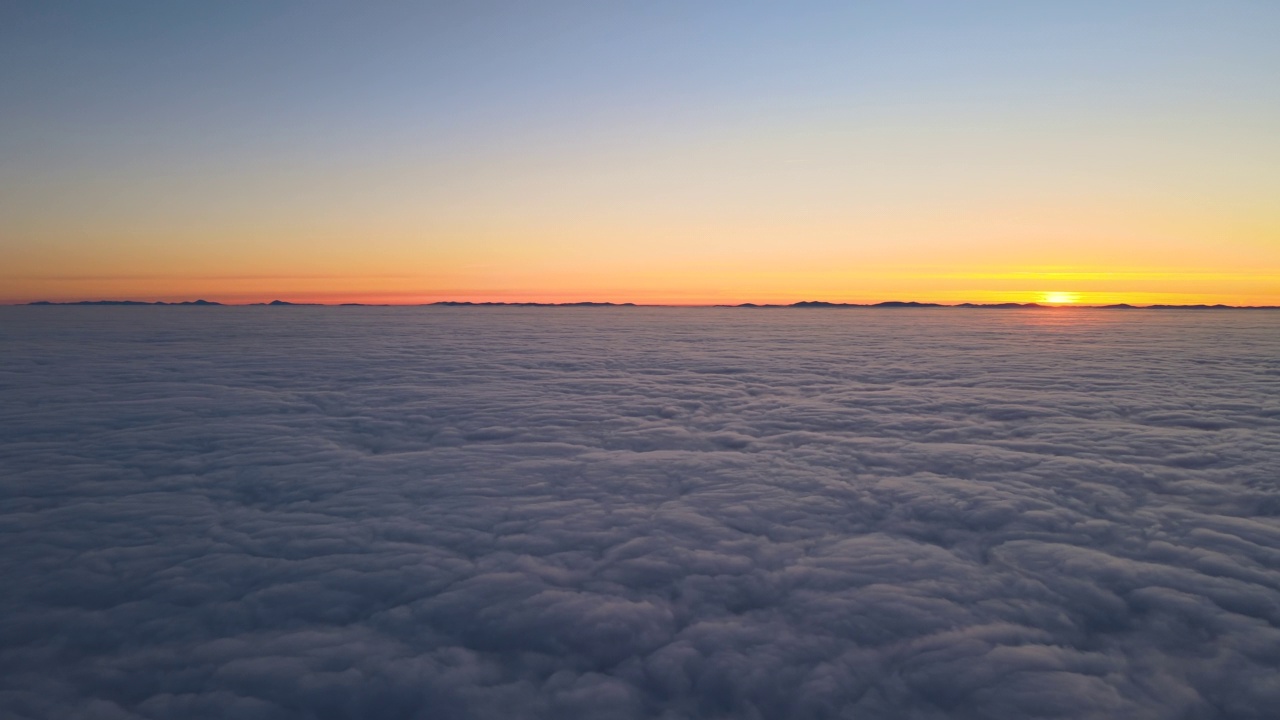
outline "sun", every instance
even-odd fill
[[[1049,304],[1061,305],[1078,303],[1079,299],[1078,293],[1068,292],[1055,291],[1042,293],[1042,302]]]

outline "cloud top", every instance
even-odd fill
[[[0,308],[0,539],[0,710],[25,718],[717,718],[911,717],[916,718],[1266,718],[1280,700],[1280,320],[1265,314],[992,313],[942,310],[762,314],[710,309],[494,309],[476,314],[441,308],[232,308],[156,313],[134,308]]]

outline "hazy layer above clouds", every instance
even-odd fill
[[[1280,703],[1280,313],[1221,312],[408,308],[0,308],[0,714],[34,718],[895,718],[1264,718]]]

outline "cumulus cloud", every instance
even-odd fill
[[[1265,313],[1135,313],[954,310],[748,311],[727,309],[267,308],[40,308],[0,308],[0,714],[22,718],[1040,718],[1266,718],[1280,702],[1280,317]]]

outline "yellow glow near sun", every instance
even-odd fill
[[[1056,292],[1047,292],[1043,294],[1042,301],[1049,304],[1072,304],[1078,302],[1080,296],[1076,293],[1068,292]]]

